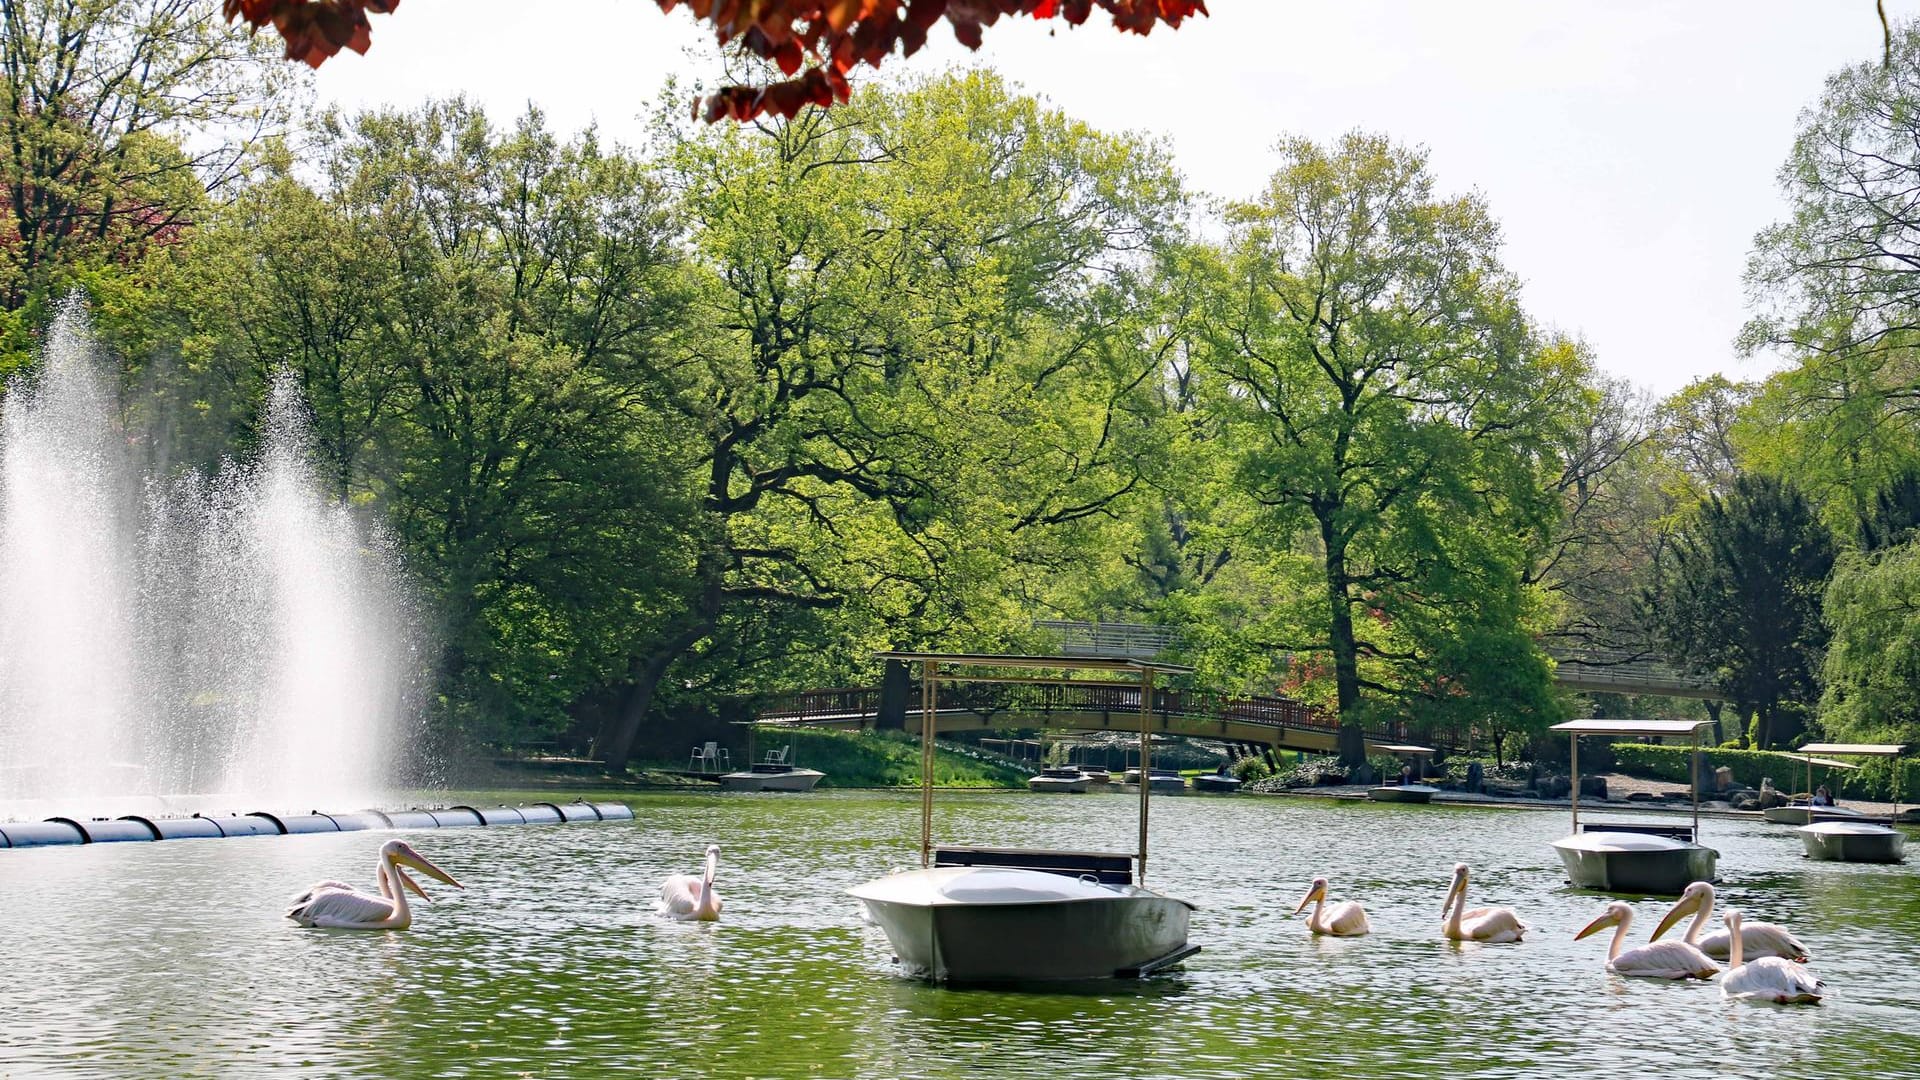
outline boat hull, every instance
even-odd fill
[[[1220,793],[1233,793],[1239,790],[1242,782],[1236,777],[1213,774],[1202,774],[1194,777],[1192,783],[1194,789],[1199,792]]]
[[[1817,822],[1799,829],[1807,857],[1815,860],[1872,863],[1898,863],[1904,860],[1904,833],[1887,826],[1862,822]]]
[[[942,903],[874,895],[897,879],[955,873],[952,868],[904,872],[851,892],[864,903],[870,918],[884,931],[905,974],[944,983],[1015,983],[1095,980],[1126,976],[1187,951],[1190,906],[1186,902],[1133,886],[1088,886],[1084,891],[1101,895],[1023,902]],[[1037,871],[994,871],[1056,878]]]
[[[1859,812],[1841,808],[1810,808],[1804,805],[1771,807],[1761,813],[1767,822],[1803,826],[1815,821],[1858,821],[1864,817]]]
[[[1367,795],[1370,800],[1378,802],[1409,803],[1429,803],[1439,789],[1425,785],[1396,785],[1369,788]]]
[[[1656,844],[1649,837],[1628,833],[1582,832],[1553,842],[1574,887],[1616,893],[1678,896],[1691,882],[1716,880],[1718,851],[1701,845],[1679,841]]]
[[[724,789],[738,791],[770,791],[803,792],[810,791],[824,777],[824,773],[810,769],[795,768],[785,772],[740,772],[724,774],[719,778]]]
[[[1036,792],[1065,793],[1083,793],[1087,791],[1090,782],[1085,776],[1070,779],[1041,776],[1035,776],[1028,779],[1027,784],[1030,790]]]

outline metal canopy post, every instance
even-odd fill
[[[934,746],[936,699],[934,675],[937,666],[933,661],[922,659],[922,745],[921,749],[922,797],[921,865],[923,869],[931,866],[932,856],[931,823],[932,817]]]
[[[1572,809],[1572,833],[1579,833],[1579,798],[1580,788],[1578,766],[1578,757],[1579,735],[1576,731],[1570,739],[1570,770],[1572,778],[1572,787],[1570,792]]]
[[[1690,756],[1690,784],[1692,800],[1692,817],[1693,839],[1696,844],[1699,840],[1700,831],[1699,820],[1700,804],[1699,781],[1702,762],[1699,743],[1699,729],[1695,728],[1692,737],[1692,750]]]
[[[1151,784],[1150,761],[1150,733],[1151,699],[1153,688],[1153,671],[1150,667],[1142,670],[1140,676],[1140,742],[1141,762],[1139,778],[1140,782],[1138,871],[1136,884],[1144,887],[1147,867],[1148,841],[1149,799]]]

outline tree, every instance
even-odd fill
[[[1317,618],[1300,611],[1290,652],[1325,658],[1342,720],[1356,733],[1366,691],[1379,709],[1403,715],[1453,716],[1456,704],[1535,717],[1554,714],[1546,661],[1527,638],[1539,611],[1520,574],[1559,509],[1544,470],[1555,433],[1577,399],[1579,381],[1534,342],[1515,299],[1516,285],[1497,259],[1497,228],[1477,198],[1436,199],[1424,154],[1355,133],[1329,149],[1298,138],[1282,143],[1283,165],[1260,202],[1236,208],[1203,359],[1216,384],[1209,405],[1219,413],[1235,463],[1235,483],[1261,508],[1268,545],[1308,554],[1318,564]]]
[[[1662,554],[1655,586],[1643,596],[1658,636],[1670,652],[1693,670],[1712,677],[1743,718],[1754,717],[1753,741],[1764,750],[1785,736],[1783,717],[1798,716],[1818,695],[1816,676],[1828,634],[1821,617],[1821,595],[1835,559],[1831,538],[1808,499],[1791,485],[1768,476],[1750,473],[1738,475],[1726,496],[1712,495]]]
[[[1160,23],[1176,29],[1185,18],[1206,14],[1205,0],[909,0],[763,0],[753,3],[718,3],[713,0],[684,0],[696,19],[710,24],[720,46],[737,43],[743,50],[775,65],[790,78],[766,85],[726,87],[707,99],[704,112],[709,121],[727,118],[743,121],[767,113],[791,118],[807,105],[829,106],[849,99],[848,73],[859,62],[878,68],[897,48],[904,58],[924,47],[931,29],[944,18],[962,43],[977,50],[984,29],[1003,16],[1060,17],[1076,27],[1084,22],[1096,6],[1110,14],[1116,28],[1145,35]],[[317,67],[344,47],[365,53],[372,42],[368,13],[392,13],[399,0],[223,0],[227,19],[242,19],[256,30],[271,24],[285,41],[286,56]],[[665,13],[681,6],[682,0],[655,0]]]
[[[685,479],[706,521],[685,606],[656,635],[635,638],[621,703],[598,745],[610,765],[622,766],[673,668],[680,684],[860,669],[877,647],[937,640],[993,643],[1027,631],[1036,573],[1063,571],[1080,559],[1088,524],[1113,512],[1155,460],[1146,391],[1162,360],[1142,343],[1138,255],[1179,217],[1180,191],[1163,157],[1144,144],[1098,134],[980,74],[933,81],[903,94],[863,93],[846,107],[766,127],[673,128],[669,162],[703,278],[694,317],[704,330],[653,372],[657,393],[697,456]]]
[[[288,116],[296,77],[197,0],[4,0],[0,5],[0,179],[4,187],[4,259],[0,261],[0,304],[18,332],[21,309],[50,295],[86,263],[130,263],[153,241],[171,241],[206,204],[205,195],[230,185],[249,146]]]
[[[1824,597],[1824,612],[1833,634],[1823,667],[1825,688],[1820,705],[1821,724],[1831,736],[1852,740],[1913,742],[1920,739],[1920,542],[1910,541],[1874,552],[1853,552],[1840,557]]]
[[[650,370],[684,331],[688,288],[668,193],[651,167],[586,135],[561,143],[532,112],[501,133],[471,104],[456,100],[323,122],[314,134],[313,187],[284,158],[174,253],[179,352],[170,365],[141,372],[143,416],[174,445],[213,457],[247,436],[252,402],[270,371],[289,366],[313,408],[315,437],[339,495],[380,509],[432,599],[441,649],[430,672],[447,720],[467,739],[510,743],[551,738],[571,722],[566,707],[619,673],[632,642],[668,616],[683,596],[701,523],[678,481],[688,457],[651,393]]]

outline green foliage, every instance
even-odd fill
[[[1656,632],[1668,649],[1691,669],[1711,675],[1734,704],[1737,717],[1756,716],[1755,739],[1762,750],[1790,734],[1780,720],[1799,716],[1801,704],[1815,698],[1818,658],[1828,634],[1820,615],[1820,596],[1834,559],[1833,543],[1807,499],[1789,483],[1761,475],[1741,473],[1726,496],[1712,495],[1677,537],[1654,588],[1646,596]]]
[[[1719,767],[1728,767],[1737,783],[1757,789],[1767,777],[1782,794],[1805,793],[1806,764],[1784,753],[1724,748],[1702,748],[1701,754],[1707,775]],[[1688,770],[1691,750],[1687,747],[1615,742],[1611,747],[1618,770],[1627,774],[1685,784],[1689,782]],[[1814,785],[1825,784],[1846,796],[1888,802],[1893,796],[1893,764],[1882,761],[1864,762],[1857,772],[1814,767]],[[1899,760],[1901,798],[1911,799],[1920,792],[1920,760]]]
[[[1231,768],[1232,774],[1242,781],[1247,783],[1265,779],[1274,775],[1274,770],[1260,754],[1244,756],[1234,762]]]
[[[1833,634],[1824,662],[1825,687],[1820,706],[1822,726],[1836,737],[1853,741],[1892,741],[1920,744],[1920,541],[1912,541],[1876,552],[1845,554],[1836,566],[1825,596],[1825,613]]]

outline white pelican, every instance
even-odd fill
[[[1777,956],[1762,957],[1743,963],[1742,915],[1738,910],[1729,910],[1724,919],[1732,932],[1730,965],[1721,981],[1723,997],[1764,1000],[1779,1003],[1818,1003],[1824,996],[1824,984],[1802,965]]]
[[[1615,901],[1607,905],[1604,913],[1575,935],[1576,940],[1585,938],[1608,926],[1617,927],[1608,952],[1606,970],[1625,976],[1673,979],[1699,978],[1709,979],[1720,973],[1719,966],[1692,944],[1684,941],[1652,942],[1622,952],[1633,916],[1633,908],[1624,902]]]
[[[1466,894],[1469,878],[1469,867],[1463,863],[1455,866],[1443,913],[1442,934],[1451,940],[1496,943],[1518,942],[1529,927],[1520,922],[1515,912],[1509,907],[1478,908],[1470,910],[1466,909]]]
[[[706,850],[706,862],[703,876],[685,875],[672,875],[662,884],[656,912],[683,921],[717,921],[722,908],[722,901],[713,888],[720,848],[716,845],[709,845]]]
[[[1324,912],[1328,880],[1321,876],[1313,880],[1309,891],[1292,914],[1299,915],[1311,901],[1315,907],[1307,922],[1309,930],[1315,935],[1346,936],[1360,936],[1371,932],[1366,912],[1358,902],[1348,901],[1334,905],[1330,912]]]
[[[411,866],[458,889],[465,887],[422,856],[405,840],[393,839],[382,845],[377,872],[380,888],[379,895],[364,893],[337,881],[320,882],[297,897],[286,916],[305,928],[356,929],[407,929],[411,923],[411,913],[406,897],[409,890],[425,898],[427,894],[401,869],[402,865]]]
[[[1667,914],[1651,936],[1656,941],[1682,917],[1689,912],[1698,912],[1683,940],[1696,946],[1709,957],[1720,960],[1729,959],[1731,934],[1725,929],[1701,935],[1714,905],[1715,891],[1709,882],[1694,882],[1684,890],[1681,898]],[[1783,927],[1767,922],[1745,922],[1742,933],[1743,954],[1759,957],[1773,956],[1801,962],[1811,959],[1807,947]]]

